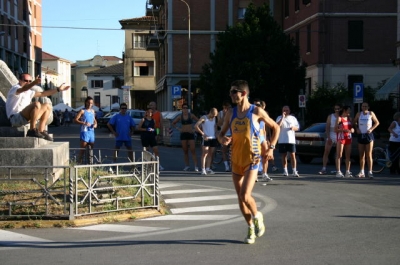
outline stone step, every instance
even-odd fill
[[[48,141],[44,139],[34,138],[36,137],[0,137],[0,149],[9,148],[7,149],[14,148],[35,148],[45,146],[53,142],[49,141]]]

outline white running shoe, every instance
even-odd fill
[[[207,175],[207,174],[206,170],[202,170],[201,175]]]
[[[253,220],[255,228],[255,233],[256,237],[261,237],[265,232],[265,226],[263,220],[263,216],[261,212],[257,212],[257,213]]]
[[[344,176],[341,171],[337,171],[336,173],[336,177],[339,178],[344,178]]]
[[[199,171],[198,167],[195,167],[194,170],[195,172],[199,172]]]
[[[207,170],[207,174],[215,174],[215,172],[213,170],[209,169]]]
[[[189,171],[191,169],[189,168],[191,167],[187,166],[182,170],[185,171]]]
[[[353,177],[351,172],[346,172],[344,177],[347,178],[352,178]]]
[[[369,173],[368,171],[368,176],[371,180],[372,179],[374,178],[373,174],[374,173],[370,171]]]
[[[287,177],[288,176],[288,172],[286,171],[285,171],[282,173],[284,174],[282,175]]]
[[[255,231],[255,227],[248,227],[248,232],[247,236],[244,240],[244,243],[248,244],[252,244],[255,243],[256,236]]]
[[[267,173],[264,173],[262,177],[263,180],[267,182],[269,182],[273,180],[273,179],[269,177]]]
[[[293,177],[300,177],[298,173],[298,171],[293,171],[292,176]]]

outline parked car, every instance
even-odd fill
[[[309,127],[304,130],[295,133],[296,137],[296,153],[301,163],[309,164],[315,158],[322,158],[324,151],[326,139],[327,138],[325,132],[326,123],[315,123]],[[359,158],[357,139],[356,134],[353,134],[351,157],[355,162],[358,162]],[[336,151],[336,146],[334,145],[331,150],[329,156],[329,162],[333,164],[335,163]],[[344,152],[342,156],[345,156]]]
[[[110,112],[106,114],[102,117],[97,120],[98,126],[98,128],[107,128],[107,124],[112,116],[116,114],[117,113],[119,112]]]
[[[145,111],[144,110],[132,109],[128,109],[127,112],[127,114],[131,116],[135,122],[136,126],[135,130],[138,130],[138,126],[141,120],[144,116],[145,115]],[[110,112],[103,117],[98,119],[98,127],[101,128],[108,128],[107,125],[107,124],[112,117],[119,112]]]

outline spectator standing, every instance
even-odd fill
[[[163,119],[162,114],[161,112],[157,110],[157,106],[156,102],[152,101],[153,102],[150,102],[148,107],[151,108],[152,112],[152,117],[155,122],[155,128],[156,138],[157,142],[160,142],[162,133],[162,124]]]
[[[46,140],[53,141],[53,139],[45,129],[47,122],[52,111],[52,104],[44,103],[43,104],[39,101],[32,102],[32,98],[37,97],[46,97],[54,94],[58,92],[66,90],[70,88],[64,84],[57,88],[40,92],[32,90],[33,86],[42,84],[39,75],[34,81],[29,73],[23,73],[19,75],[19,81],[17,85],[12,86],[8,93],[6,103],[6,112],[10,122],[13,127],[23,126],[30,123],[30,128],[28,131],[26,136],[46,139]],[[36,128],[36,124],[39,119],[38,129]]]
[[[282,115],[278,116],[276,120],[277,123],[280,127],[280,133],[278,143],[279,148],[279,152],[281,155],[282,164],[283,168],[283,176],[288,176],[287,163],[287,153],[291,154],[290,155],[290,159],[292,168],[292,177],[300,177],[297,170],[296,151],[296,146],[295,131],[298,131],[300,127],[297,119],[292,115],[290,115],[290,109],[288,105],[282,107]]]
[[[219,112],[217,122],[218,127],[222,128],[224,118],[228,110],[229,110],[232,108],[230,102],[228,101],[224,101],[223,104],[223,109]],[[221,148],[222,156],[224,163],[225,168],[225,172],[229,172],[230,170],[230,161],[229,146],[222,145]],[[231,137],[231,131],[229,128],[226,133],[226,136]]]
[[[392,162],[392,164],[390,168],[390,174],[400,174],[399,162],[400,146],[400,112],[396,112],[393,116],[393,120],[388,129],[388,130],[390,134],[389,142],[389,146],[390,158]]]
[[[189,148],[191,153],[194,164],[194,169],[197,173],[199,170],[197,164],[197,159],[195,147],[195,135],[193,127],[193,122],[197,122],[199,119],[193,114],[189,112],[188,104],[184,103],[182,106],[182,111],[181,115],[177,116],[172,123],[172,127],[176,129],[180,132],[180,138],[184,155],[185,168],[182,170],[186,171],[190,170],[189,161]],[[180,121],[181,123],[181,127],[177,129],[176,124]]]
[[[260,139],[262,155],[262,159],[260,162],[259,171],[258,173],[262,175],[263,180],[268,182],[273,180],[273,179],[269,177],[267,172],[268,168],[268,160],[266,157],[267,152],[269,144],[270,144],[270,134],[267,132],[270,132],[270,128],[266,127],[264,122],[260,120]],[[264,111],[266,106],[266,105],[264,101],[258,99],[255,99],[253,104],[257,107],[261,107]],[[271,164],[273,165],[273,169],[275,168],[276,170],[274,159],[272,154]]]
[[[320,175],[323,175],[327,173],[326,169],[329,157],[330,152],[333,145],[337,142],[336,123],[338,116],[339,118],[339,113],[343,107],[339,104],[335,104],[334,109],[334,113],[328,115],[326,122],[326,129],[325,127],[326,138],[325,147],[323,157],[323,163],[322,168],[319,172]]]
[[[93,98],[87,96],[84,103],[85,107],[79,111],[75,118],[75,123],[81,124],[80,131],[80,153],[78,159],[79,163],[82,163],[83,153],[84,155],[85,150],[88,145],[93,149],[95,141],[95,136],[94,129],[97,128],[97,122],[95,118],[95,112],[92,108],[93,104]]]
[[[71,115],[69,111],[67,110],[69,109],[65,109],[64,114],[63,112],[64,126],[68,126],[69,128],[71,121]]]
[[[263,120],[268,126],[274,129],[271,138],[271,144],[267,154],[267,159],[271,159],[279,133],[279,127],[268,115],[263,109],[257,108],[248,101],[249,92],[250,92],[247,81],[242,80],[238,80],[231,83],[230,94],[233,103],[237,104],[237,106],[229,110],[225,116],[223,125],[217,139],[221,144],[226,145],[232,143],[232,153],[231,157],[232,167],[232,178],[238,198],[240,209],[248,225],[248,233],[244,241],[245,243],[250,244],[255,243],[255,238],[264,235],[265,229],[262,213],[257,210],[257,206],[255,200],[252,195],[252,191],[254,187],[261,155],[261,150],[259,138],[259,120]],[[232,137],[225,136],[229,126],[232,132]]]
[[[351,110],[350,106],[343,106],[342,110],[339,111],[339,116],[336,120],[335,127],[335,131],[337,135],[336,154],[336,177],[341,178],[345,177],[348,178],[352,177],[350,170],[350,163],[351,165],[350,157],[351,153],[352,133],[355,131],[352,127],[351,117],[350,116]],[[345,151],[346,160],[345,158],[346,172],[344,176],[340,169],[343,150]]]
[[[367,102],[363,102],[361,106],[361,111],[356,114],[354,121],[355,126],[357,134],[359,154],[360,156],[360,172],[355,177],[363,178],[365,177],[364,168],[366,159],[368,166],[368,177],[372,179],[373,177],[372,166],[373,168],[372,154],[374,139],[373,130],[379,126],[379,122],[374,112],[369,111],[369,105]]]
[[[159,152],[156,137],[156,133],[155,122],[153,118],[152,117],[152,113],[154,111],[150,108],[148,108],[145,113],[145,117],[141,120],[138,126],[139,129],[138,129],[141,133],[141,141],[142,147],[148,149],[150,146],[155,156],[159,158]],[[164,169],[159,162],[159,169],[160,171],[164,170]]]
[[[136,124],[131,116],[127,114],[127,103],[121,103],[120,108],[120,112],[113,116],[107,124],[107,126],[111,132],[115,137],[115,148],[114,161],[115,163],[118,155],[118,151],[124,144],[127,149],[130,162],[134,162],[133,156],[132,141],[131,137],[134,132]]]
[[[211,174],[215,174],[210,168],[214,151],[217,144],[216,134],[217,132],[217,118],[218,112],[216,108],[211,108],[208,114],[203,116],[199,119],[195,125],[195,129],[201,135],[203,139],[202,144],[202,151],[201,162],[202,170],[201,174],[204,175]]]

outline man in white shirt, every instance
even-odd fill
[[[287,162],[287,153],[290,153],[291,164],[293,171],[292,177],[299,177],[296,166],[297,165],[296,158],[296,146],[295,131],[298,131],[300,127],[298,121],[294,116],[290,115],[290,110],[289,106],[283,106],[282,111],[282,115],[275,120],[280,127],[280,133],[278,143],[279,148],[279,152],[281,155],[282,164],[283,168],[283,175],[288,177]]]
[[[45,139],[51,141],[53,140],[45,130],[46,123],[52,111],[51,105],[47,103],[42,103],[38,101],[32,102],[32,98],[37,97],[46,97],[55,94],[55,93],[69,89],[69,86],[62,85],[55,89],[48,90],[41,92],[32,90],[33,86],[42,84],[39,75],[34,81],[29,73],[22,73],[19,77],[19,83],[11,87],[10,91],[8,92],[6,104],[6,112],[12,126],[15,127],[23,126],[29,123],[30,124],[30,128],[27,133],[27,137],[35,137]],[[38,130],[36,127],[36,122],[40,119]]]

